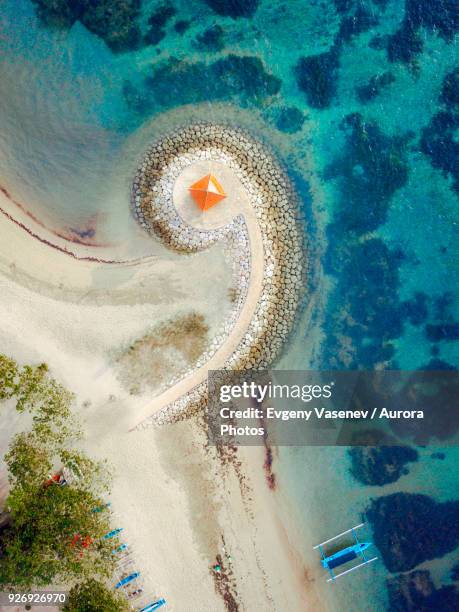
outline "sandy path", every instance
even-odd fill
[[[261,231],[255,211],[238,179],[231,170],[216,162],[196,163],[180,176],[174,188],[174,201],[181,216],[186,218],[187,222],[198,228],[216,228],[226,225],[234,216],[243,215],[248,232],[250,251],[250,277],[246,299],[232,331],[212,357],[201,367],[156,397],[133,415],[129,425],[131,430],[145,419],[159,411],[165,406],[175,401],[201,383],[207,380],[208,371],[221,369],[226,361],[233,353],[244,336],[254,315],[262,289],[264,269],[264,255]],[[204,175],[216,171],[228,194],[238,194],[228,202],[224,200],[209,211],[202,214],[208,216],[190,216],[189,211],[190,196],[188,194],[188,186]]]

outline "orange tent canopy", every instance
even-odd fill
[[[209,209],[226,197],[226,194],[214,175],[209,174],[200,179],[189,188],[191,195],[199,207],[204,211]]]

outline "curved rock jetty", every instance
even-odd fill
[[[232,265],[235,295],[234,307],[208,350],[190,370],[172,384],[181,383],[178,396],[171,401],[171,391],[154,398],[150,413],[140,422],[140,427],[176,420],[194,408],[204,406],[207,400],[207,370],[212,369],[262,369],[268,367],[277,356],[292,327],[304,284],[304,266],[302,234],[296,220],[298,198],[288,177],[270,152],[241,129],[220,125],[198,123],[178,129],[160,139],[148,149],[134,180],[132,191],[132,210],[144,229],[175,251],[192,254],[223,241]],[[231,173],[242,189],[243,197],[239,198],[234,217],[223,225],[207,228],[199,227],[183,218],[177,193],[177,183],[184,172],[192,170],[194,165],[202,167],[203,163],[218,164]]]

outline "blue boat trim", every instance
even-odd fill
[[[128,548],[128,545],[124,543],[117,547],[117,548],[112,550],[112,554],[116,554],[125,550]]]
[[[103,538],[104,540],[109,539],[116,536],[117,535],[124,530],[122,529],[124,528],[119,528],[111,531],[104,535]]]
[[[116,584],[114,588],[117,589],[122,587],[128,584],[140,576],[140,572],[134,572],[121,580]]]
[[[321,563],[324,568],[328,570],[330,577],[327,582],[333,581],[340,577],[353,571],[378,559],[378,557],[374,557],[368,560],[364,553],[372,544],[372,542],[360,542],[355,531],[363,526],[364,522],[333,537],[313,547],[313,549],[319,549],[322,558]],[[342,549],[331,555],[326,555],[324,551],[323,546],[342,537],[351,532],[356,543]],[[359,557],[363,558],[362,562],[336,575],[333,570]]]
[[[159,600],[155,602],[151,603],[144,607],[139,610],[139,612],[152,612],[156,610],[166,603],[166,600],[162,598],[162,599]]]

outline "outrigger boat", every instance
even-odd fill
[[[103,536],[101,538],[105,540],[110,539],[116,536],[123,531],[123,528],[118,528],[109,532]]]
[[[140,572],[134,572],[125,576],[116,584],[114,586],[115,589],[118,589],[128,584],[140,576]]]
[[[127,550],[128,549],[128,545],[125,543],[124,543],[112,550],[112,554],[114,554],[115,555]]]
[[[321,563],[323,567],[329,571],[330,576],[326,582],[330,582],[378,559],[376,556],[369,559],[365,556],[365,552],[372,544],[372,542],[360,542],[355,531],[363,526],[364,522],[358,525],[341,533],[336,536],[325,541],[313,547],[313,549],[319,549],[322,557]],[[324,552],[323,547],[331,542],[336,540],[351,532],[356,543],[346,547],[328,556]],[[360,558],[364,561],[338,574],[334,574],[334,569],[351,561]]]
[[[166,601],[163,598],[155,602],[153,602],[146,606],[142,608],[139,612],[153,612],[153,611],[158,609],[164,605],[165,605]]]

